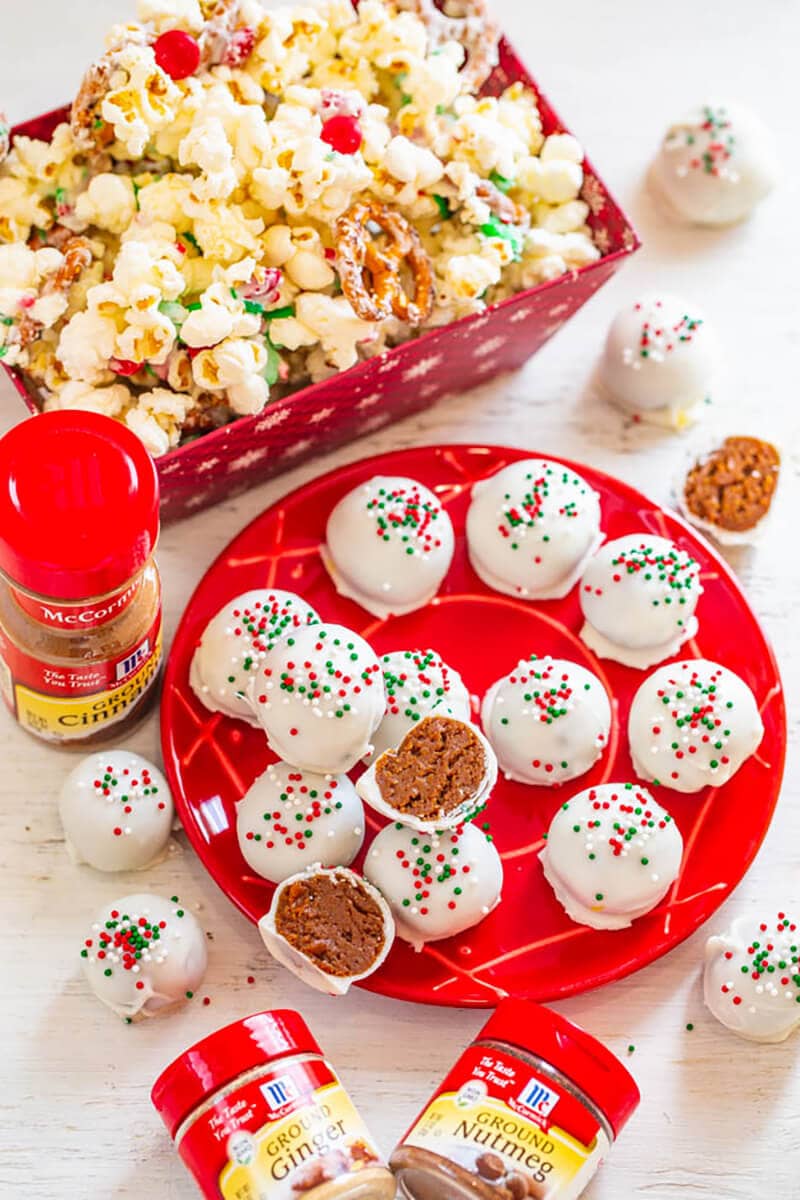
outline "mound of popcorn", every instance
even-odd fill
[[[86,408],[126,422],[155,456],[239,416],[255,414],[288,391],[329,376],[431,328],[474,314],[516,292],[579,268],[600,257],[586,222],[581,146],[566,133],[543,137],[535,96],[517,83],[495,98],[474,91],[498,60],[488,29],[480,63],[457,39],[459,22],[439,16],[435,31],[402,1],[309,0],[303,5],[267,9],[256,0],[138,0],[137,20],[110,30],[105,51],[87,72],[70,115],[47,143],[19,136],[12,145],[0,116],[0,361],[21,371],[47,409]],[[366,199],[384,215],[353,231],[352,206]],[[453,26],[453,39],[441,38],[442,24]],[[417,286],[415,306],[401,303]]]

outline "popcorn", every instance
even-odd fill
[[[102,117],[113,126],[116,135],[131,158],[142,156],[154,133],[174,120],[182,94],[166,73],[157,66],[153,50],[149,47],[130,43],[115,53],[111,88],[101,104]]]
[[[304,293],[296,298],[296,316],[274,320],[271,324],[271,336],[274,343],[290,350],[320,344],[328,362],[340,370],[347,369],[358,360],[357,346],[374,338],[376,331],[375,326],[358,318],[346,298]]]
[[[290,387],[328,376],[414,334],[394,316],[375,322],[362,320],[344,293],[336,222],[362,197],[383,202],[416,228],[429,259],[436,294],[428,328],[477,312],[512,292],[581,268],[598,258],[583,199],[583,150],[575,138],[559,132],[544,137],[535,98],[519,83],[492,97],[472,95],[462,44],[434,35],[415,14],[379,0],[324,0],[266,8],[257,0],[237,0],[234,11],[241,52],[225,60],[230,41],[215,0],[137,0],[137,20],[113,26],[104,56],[86,78],[75,124],[59,125],[49,144],[20,136],[0,166],[0,361],[20,367],[45,396],[45,407],[84,407],[107,413],[131,427],[155,456],[179,445],[182,436],[263,409],[277,380]],[[189,77],[175,82],[156,63],[153,45],[161,33],[180,29],[202,41],[206,63]],[[59,249],[73,233],[89,239],[94,260],[64,286],[54,281],[65,260]]]
[[[125,232],[133,220],[137,210],[135,190],[131,178],[106,172],[95,176],[90,182],[87,190],[77,197],[75,215],[84,227],[92,225],[118,236]]]
[[[196,385],[201,389],[213,392],[225,392],[232,409],[240,415],[251,415],[261,411],[269,398],[269,387],[263,374],[267,366],[267,352],[263,342],[233,338],[225,341],[215,348],[201,351],[193,360],[193,375]]]
[[[223,283],[219,282],[210,285],[200,298],[199,305],[195,310],[190,312],[181,329],[181,340],[191,348],[212,347],[229,338],[244,338],[253,336],[259,332],[261,321],[260,317],[246,313],[243,303],[232,295],[230,287]]]
[[[127,426],[138,435],[150,453],[156,458],[179,445],[182,426],[195,403],[191,396],[177,395],[172,391],[162,388],[156,388],[139,396],[135,404],[126,411],[124,419]]]

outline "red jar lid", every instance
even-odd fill
[[[159,487],[154,462],[137,436],[121,423],[99,414],[76,410],[45,413],[23,421],[0,439],[0,568],[13,582],[38,595],[70,601],[102,596],[122,586],[144,566],[155,549],[159,526]]]
[[[505,1042],[539,1057],[560,1071],[591,1099],[595,1105],[606,1117],[616,1137],[640,1103],[640,1092],[634,1079],[623,1065],[603,1044],[556,1012],[530,1001],[510,999],[501,1003],[492,1017],[478,1035],[478,1039]]]
[[[156,1081],[151,1092],[151,1099],[172,1136],[194,1109],[212,1094],[248,1071],[278,1059],[296,1054],[322,1054],[321,1050],[302,1017],[293,1010],[275,1010],[258,1013],[225,1027],[194,1045],[171,1064]]]

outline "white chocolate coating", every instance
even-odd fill
[[[379,661],[369,645],[355,633],[339,625],[316,624],[298,629],[291,637],[278,642],[265,656],[248,684],[247,698],[275,754],[283,761],[317,774],[338,774],[350,770],[371,746],[371,739],[385,713],[385,694]]]
[[[450,566],[454,551],[454,535],[451,521],[435,494],[417,481],[403,477],[376,476],[347,494],[333,509],[328,520],[323,559],[339,593],[354,600],[364,608],[380,618],[412,612],[427,605],[436,594]]]
[[[585,623],[581,631],[582,640],[600,657],[611,659],[637,669],[644,669],[674,655],[684,643],[696,634],[698,627],[695,610],[703,589],[699,581],[700,569],[696,560],[667,539],[638,532],[604,544],[590,561],[582,578],[579,594]]]
[[[679,429],[693,422],[709,399],[716,362],[716,343],[708,324],[694,305],[674,295],[653,294],[625,305],[611,323],[599,369],[599,377],[604,390],[612,401],[646,421]]]
[[[472,823],[446,833],[423,834],[393,822],[379,833],[368,850],[364,865],[365,876],[381,891],[393,912],[398,936],[419,950],[427,943],[451,937],[480,923],[500,902],[503,880],[502,862],[492,840]]]
[[[474,486],[466,525],[469,556],[473,568],[487,586],[508,595],[527,600],[565,597],[579,578],[587,560],[601,542],[599,495],[579,476],[559,463],[544,459],[527,459],[512,464]]]
[[[318,622],[318,614],[296,594],[278,589],[256,589],[238,596],[220,610],[207,626],[192,660],[190,671],[190,683],[195,694],[210,712],[219,712],[257,726],[257,721],[245,697],[248,683],[267,652],[281,639],[300,627]]]
[[[345,995],[353,984],[372,975],[383,963],[391,950],[395,936],[395,925],[390,909],[381,893],[368,882],[354,872],[342,867],[325,870],[318,865],[314,865],[279,884],[275,891],[270,908],[259,921],[258,928],[267,949],[272,956],[304,983],[316,990],[334,996]],[[276,929],[275,918],[279,901],[284,889],[297,881],[318,875],[328,875],[340,881],[341,886],[351,886],[360,883],[377,904],[383,917],[385,938],[382,950],[367,970],[359,974],[345,977],[328,974],[295,947]]]
[[[665,665],[654,672],[642,683],[634,698],[630,713],[628,731],[632,760],[638,776],[684,793],[696,792],[708,785],[718,787],[726,783],[757,748],[763,736],[763,726],[755,699],[749,687],[732,671],[710,660],[694,659]]]
[[[746,1040],[763,1043],[782,1043],[800,1024],[800,934],[796,925],[782,912],[776,917],[760,920],[745,916],[735,919],[727,931],[709,938],[705,950],[704,995],[706,1006],[724,1026]]]
[[[546,847],[540,854],[544,874],[571,920],[597,929],[616,930],[624,928],[657,906],[679,874],[683,852],[683,839],[673,818],[640,785],[611,783],[581,791],[561,807],[550,825]]]
[[[387,699],[386,713],[374,737],[374,748],[370,757],[379,757],[386,749],[396,749],[407,733],[420,719],[434,711],[469,722],[471,714],[470,695],[458,672],[445,663],[434,650],[408,651],[400,650],[383,655],[380,659]]]
[[[454,829],[472,819],[487,801],[497,781],[498,765],[495,753],[491,745],[480,729],[470,723],[447,717],[454,725],[467,725],[480,742],[484,750],[485,773],[479,786],[473,794],[467,797],[456,807],[431,819],[426,819],[407,812],[400,812],[384,799],[377,777],[377,770],[383,756],[378,757],[356,783],[356,788],[364,803],[383,816],[405,825],[415,831],[427,833]],[[401,754],[404,746],[402,741],[398,750]],[[393,754],[391,750],[384,753]]]
[[[264,773],[256,779],[237,806],[237,834],[241,851],[248,865],[260,876],[274,883],[278,883],[320,861],[326,866],[348,866],[360,850],[364,837],[364,813],[362,804],[348,776],[327,776],[301,771],[287,763],[269,764]]]
[[[753,112],[738,104],[711,103],[697,106],[667,130],[651,169],[650,178],[655,191],[673,215],[684,222],[713,226],[728,225],[745,219],[773,189],[780,175],[776,144],[771,132]]]
[[[160,771],[140,755],[124,750],[104,750],[82,759],[65,778],[59,796],[59,811],[64,830],[67,850],[74,862],[87,864],[100,871],[109,872],[144,869],[161,860],[166,852],[174,821],[174,807],[166,780]]]
[[[202,983],[207,967],[206,937],[196,918],[175,900],[167,900],[157,895],[144,893],[126,896],[102,909],[90,929],[81,952],[84,975],[97,998],[121,1017],[132,1020],[149,1017],[184,1002]]]
[[[482,723],[507,778],[530,784],[560,784],[584,774],[599,758],[607,747],[612,718],[610,699],[600,679],[580,665],[563,659],[537,658],[534,654],[529,661],[522,658],[514,670],[496,682],[487,692],[482,705]]]

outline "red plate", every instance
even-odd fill
[[[634,779],[625,731],[630,702],[645,673],[596,659],[576,636],[581,624],[577,587],[565,600],[528,604],[491,592],[468,564],[463,527],[472,483],[533,452],[497,447],[450,446],[412,449],[363,460],[317,479],[268,509],[228,546],[198,586],[177,632],[166,674],[162,710],[163,755],[177,808],[190,841],[218,886],[255,923],[268,907],[273,886],[251,875],[239,851],[235,830],[235,804],[272,757],[259,730],[206,711],[189,689],[189,662],[206,623],[223,604],[250,588],[274,586],[298,592],[328,621],[343,623],[367,637],[379,653],[406,648],[432,648],[459,671],[476,698],[523,656],[551,654],[581,662],[604,680],[616,703],[609,750],[588,774],[560,788],[537,788],[500,780],[485,812],[506,867],[503,903],[476,929],[416,953],[401,941],[366,987],[405,1000],[460,1006],[492,1006],[507,994],[543,1001],[570,995],[629,974],[672,949],[710,917],[745,874],[769,826],[779,792],[785,752],[785,711],[779,674],[772,652],[738,585],[722,560],[675,515],[661,510],[629,486],[582,465],[568,463],[601,494],[604,531],[609,539],[641,530],[671,538],[700,562],[705,590],[698,605],[699,635],[681,653],[715,659],[741,675],[755,692],[766,730],[759,750],[724,788],[686,796],[661,787],[657,797],[674,814],[685,840],[685,859],[680,877],[659,907],[623,932],[599,932],[571,923],[555,900],[538,863],[543,834],[563,799],[589,785]],[[382,622],[336,593],[318,555],[329,511],[345,492],[376,474],[401,474],[420,480],[438,493],[453,520],[457,541],[454,563],[437,601],[420,612]],[[368,813],[368,838],[383,822]]]

